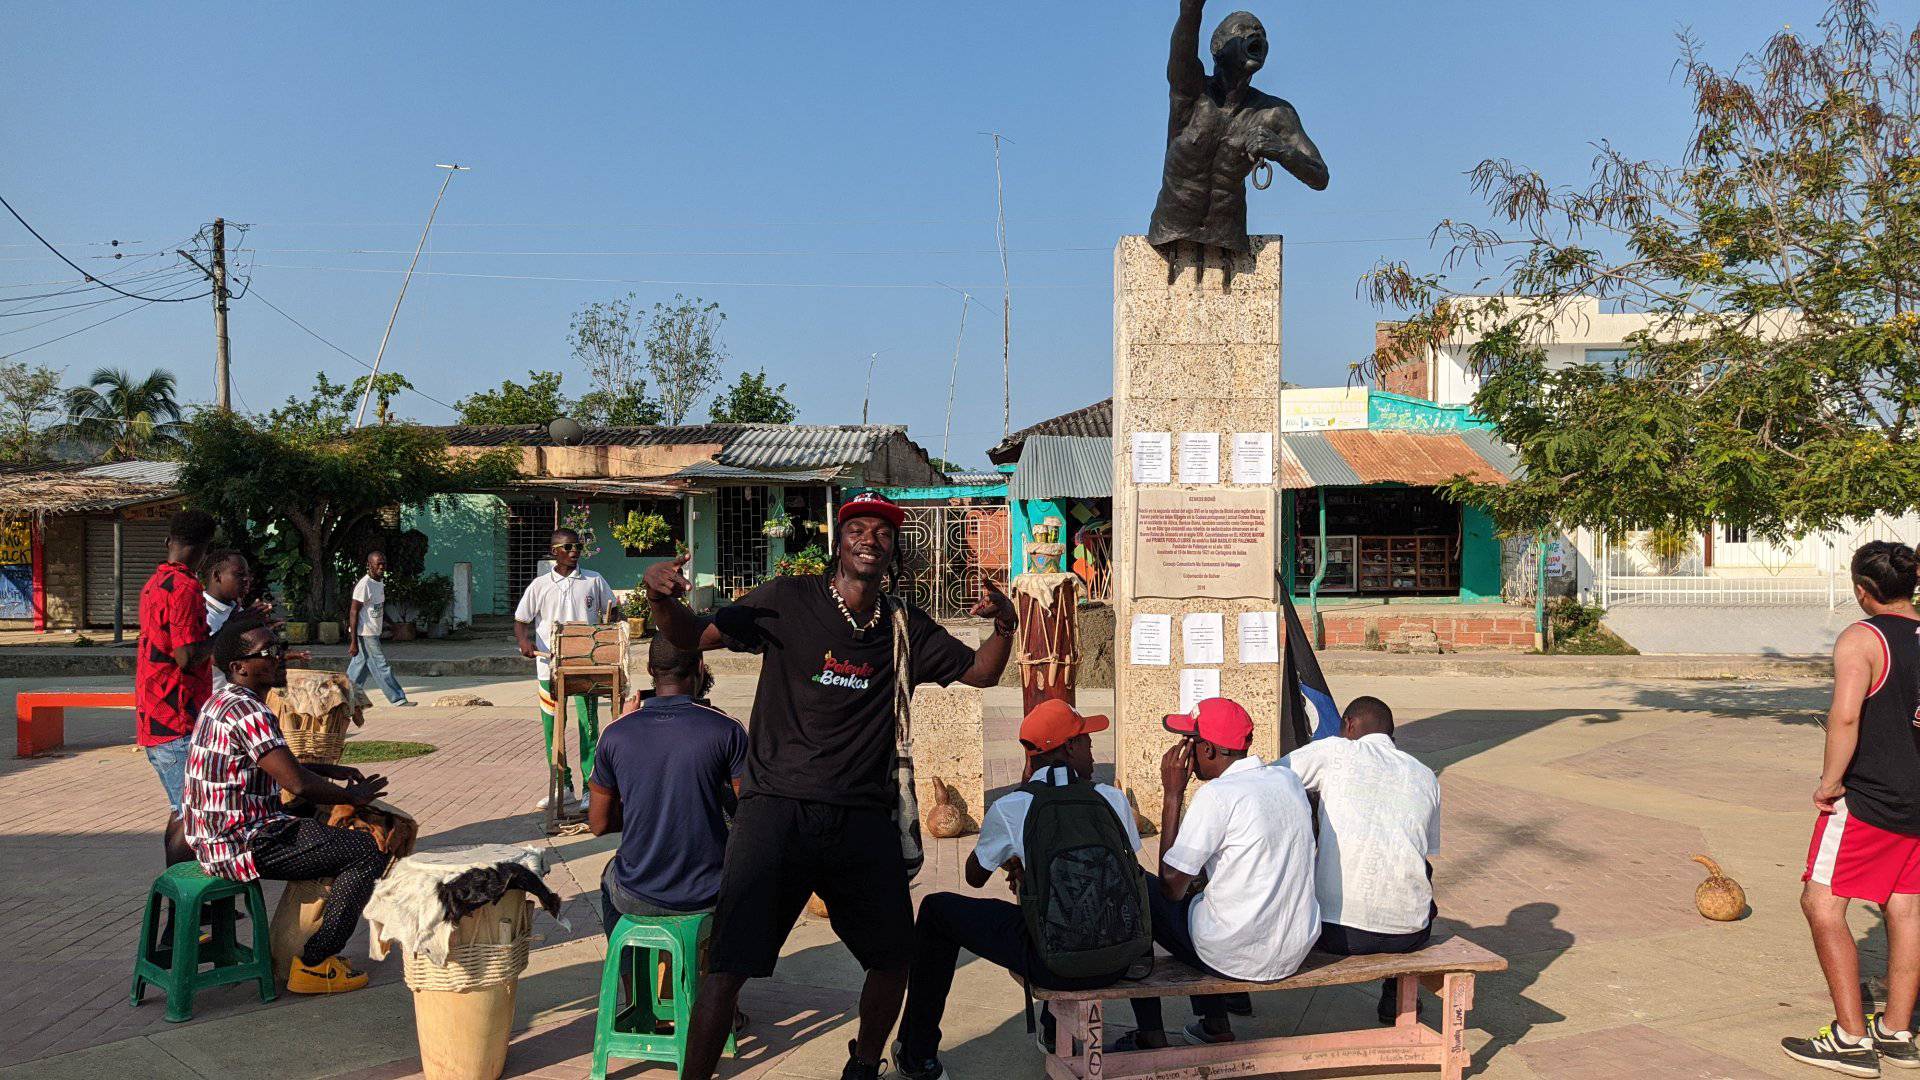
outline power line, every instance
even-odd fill
[[[417,271],[416,276],[466,278],[490,280],[515,280],[569,283],[622,284],[734,287],[881,289],[930,289],[948,287],[929,283],[902,282],[886,283],[778,282],[655,279],[545,275],[524,275],[442,271]],[[314,266],[256,263],[255,268],[323,272],[398,274],[404,270],[387,268]],[[1017,288],[1110,288],[1110,283],[1039,283],[1023,285]]]
[[[165,298],[146,296],[122,290],[108,282],[100,281],[47,241],[1,195],[0,204],[49,251],[74,270],[80,273],[90,281],[96,281],[104,287],[132,299],[166,303],[185,302],[202,298],[210,293],[203,293],[198,296]]]
[[[369,371],[373,371],[373,365],[341,347],[318,333],[258,292],[256,287],[250,294],[298,328],[324,345]],[[408,385],[407,390],[457,414],[458,408]]]
[[[137,311],[145,310],[152,302],[167,302],[167,298],[159,298],[138,306],[127,308],[110,316],[56,337],[7,353],[8,358],[16,357],[77,335]]]

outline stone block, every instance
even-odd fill
[[[946,687],[923,685],[915,690],[912,703],[915,772],[922,813],[933,804],[932,780],[939,779],[953,789],[955,804],[977,828],[985,809],[982,690],[957,684]]]
[[[1128,292],[1172,291],[1214,293],[1260,292],[1279,294],[1282,269],[1282,237],[1271,235],[1253,236],[1251,253],[1231,256],[1231,279],[1224,271],[1229,265],[1220,252],[1199,253],[1191,245],[1179,248],[1170,276],[1168,256],[1146,242],[1144,235],[1121,237],[1115,248],[1115,296]]]

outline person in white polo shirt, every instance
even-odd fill
[[[1280,759],[1318,799],[1319,848],[1314,883],[1323,925],[1317,947],[1336,956],[1413,952],[1427,945],[1436,913],[1429,860],[1438,854],[1440,841],[1440,788],[1434,772],[1393,743],[1394,722],[1390,708],[1378,698],[1362,696],[1351,701],[1342,715],[1341,737],[1319,739]],[[1377,1013],[1382,1023],[1394,1023],[1397,1011],[1393,980],[1385,981]]]
[[[521,655],[534,659],[547,756],[552,761],[557,707],[553,694],[551,659],[558,623],[602,624],[613,621],[618,612],[612,589],[601,575],[578,567],[583,547],[580,535],[572,529],[560,528],[551,533],[552,570],[531,580],[515,611],[515,634]],[[584,778],[591,775],[598,735],[597,705],[590,695],[571,695],[578,725],[584,794],[576,805],[572,798],[572,777],[563,753],[560,760],[561,788],[565,802],[584,810],[587,803]],[[543,797],[537,808],[545,809],[548,801]]]
[[[1174,958],[1200,970],[1231,979],[1262,982],[1281,980],[1297,971],[1322,929],[1312,880],[1315,854],[1311,809],[1299,778],[1289,770],[1270,767],[1250,751],[1254,724],[1244,708],[1227,698],[1202,700],[1190,713],[1166,716],[1165,727],[1183,738],[1166,752],[1161,763],[1163,797],[1158,880],[1151,889],[1154,940]],[[1132,1001],[1138,1028],[1111,1047],[1118,1052],[1167,1046],[1159,999],[1139,998]],[[1192,1002],[1201,1019],[1184,1030],[1189,1040],[1208,1044],[1233,1040],[1224,996],[1196,996]],[[1194,775],[1207,782],[1185,806],[1186,788]],[[1190,894],[1192,882],[1205,876],[1205,889]]]

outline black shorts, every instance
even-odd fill
[[[888,812],[757,795],[741,800],[729,838],[708,963],[709,970],[753,977],[772,976],[780,950],[811,893],[817,893],[827,905],[833,930],[866,970],[910,967],[915,943],[909,883],[897,830]]]

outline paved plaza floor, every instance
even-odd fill
[[[1826,687],[1818,682],[1681,682],[1394,676],[1335,683],[1338,694],[1378,693],[1400,714],[1402,744],[1442,773],[1443,851],[1435,870],[1443,927],[1508,957],[1510,971],[1480,979],[1471,1032],[1476,1076],[1554,1080],[1613,1076],[1786,1077],[1810,1074],[1779,1054],[1778,1037],[1812,1031],[1829,1012],[1797,903]],[[403,1077],[418,1071],[412,1011],[397,959],[367,964],[374,986],[337,999],[287,997],[265,1006],[244,986],[202,992],[190,1023],[167,1024],[154,994],[138,1009],[127,1003],[137,913],[160,858],[161,789],[131,741],[127,713],[76,714],[63,754],[0,761],[0,1017],[0,1078]],[[597,878],[615,838],[542,839],[533,804],[545,788],[530,685],[523,681],[408,680],[422,701],[449,687],[477,688],[494,707],[373,709],[362,737],[427,740],[438,752],[385,766],[393,801],[421,819],[423,848],[492,841],[550,844],[569,930],[541,917],[531,967],[521,981],[508,1076],[584,1077],[603,945],[596,912]],[[773,979],[752,983],[742,999],[753,1029],[723,1076],[837,1077],[851,1033],[860,972],[824,922],[802,918]],[[966,956],[948,1017],[945,1062],[958,1079],[1042,1076],[1010,977]],[[1255,996],[1255,1018],[1235,1023],[1247,1035],[1321,1031],[1372,1025],[1373,987],[1290,992],[1283,986]],[[1746,889],[1753,913],[1735,924],[1707,923],[1693,909],[1697,852],[1713,854]],[[956,888],[970,840],[938,843],[914,893]],[[1884,969],[1885,939],[1874,911],[1855,912],[1868,973]],[[719,687],[718,701],[743,715],[752,684],[732,674]],[[670,1077],[670,1069],[626,1062],[613,1076]],[[1127,1010],[1116,1008],[1109,1027],[1124,1030]],[[349,954],[365,959],[364,927]]]

